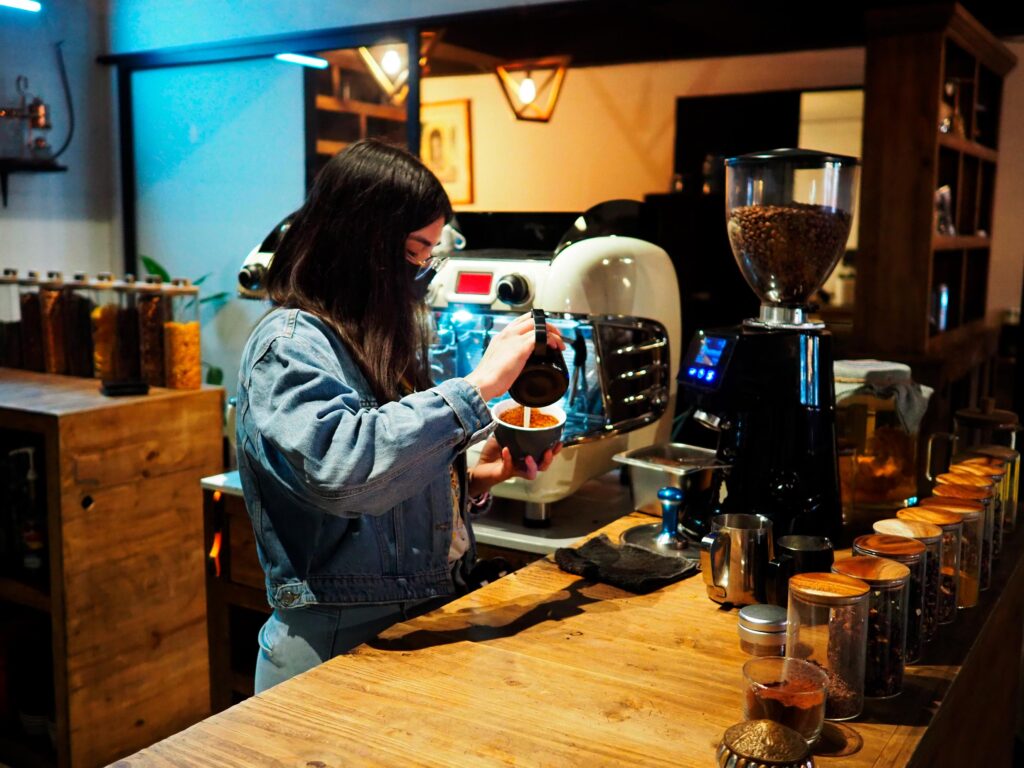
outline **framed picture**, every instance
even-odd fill
[[[421,159],[442,183],[453,205],[473,203],[472,149],[471,141],[470,100],[462,99],[422,104],[420,113],[421,129]]]

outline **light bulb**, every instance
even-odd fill
[[[381,61],[381,66],[385,73],[391,77],[395,76],[401,71],[402,67],[401,57],[397,51],[393,49],[389,49],[384,54]]]
[[[531,76],[527,75],[519,84],[518,93],[519,99],[524,105],[532,103],[537,96],[536,86]]]

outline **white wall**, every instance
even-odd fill
[[[0,7],[0,104],[16,104],[15,77],[23,73],[30,80],[30,91],[40,96],[51,108],[53,126],[48,139],[55,149],[62,145],[69,130],[69,116],[60,79],[53,44],[62,39],[76,122],[75,137],[59,162],[69,168],[66,174],[19,174],[9,177],[9,207],[0,209],[0,266],[28,269],[98,272],[121,264],[120,233],[115,224],[113,212],[119,205],[115,182],[116,119],[113,113],[112,70],[95,62],[96,57],[107,50],[107,0],[49,0],[39,14]],[[5,124],[4,137],[14,124]]]
[[[163,0],[111,0],[111,50],[118,53],[245,38],[383,23],[507,7],[539,5],[553,0],[375,0],[369,3],[350,0]]]
[[[204,296],[227,290],[234,297],[239,267],[249,250],[262,241],[276,223],[301,205],[305,195],[303,68],[267,59],[136,72],[133,79],[139,252],[158,260],[172,275],[194,279],[211,272],[200,288]],[[266,309],[262,303],[233,298],[217,312],[207,304],[202,319],[202,360],[224,369],[227,392],[235,393],[240,353],[252,327]]]
[[[458,207],[464,210],[584,210],[598,202],[616,197],[642,199],[646,193],[668,191],[672,175],[676,101],[677,97],[801,88],[812,89],[862,84],[863,79],[863,48],[569,69],[553,118],[547,124],[517,121],[509,108],[495,76],[483,75],[423,79],[422,102],[470,98],[475,194],[473,204]],[[750,119],[771,120],[771,115],[758,115]]]
[[[996,182],[988,296],[988,311],[1020,306],[1022,285],[1024,278],[1024,40],[1007,44],[1018,58],[1018,64],[1004,81],[1003,108],[1000,122],[999,159]]]

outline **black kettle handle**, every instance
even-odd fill
[[[546,315],[543,309],[534,308],[532,311],[535,328],[535,341],[534,354],[539,355],[544,354],[547,346],[547,338]]]
[[[795,559],[789,554],[780,554],[768,562],[768,569],[766,583],[767,602],[784,607],[787,607],[788,579],[794,575],[796,563]]]

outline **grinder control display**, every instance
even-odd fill
[[[724,336],[714,336],[701,333],[693,341],[683,363],[683,368],[685,372],[685,379],[690,383],[708,388],[717,388],[721,381],[732,351],[731,339]]]

